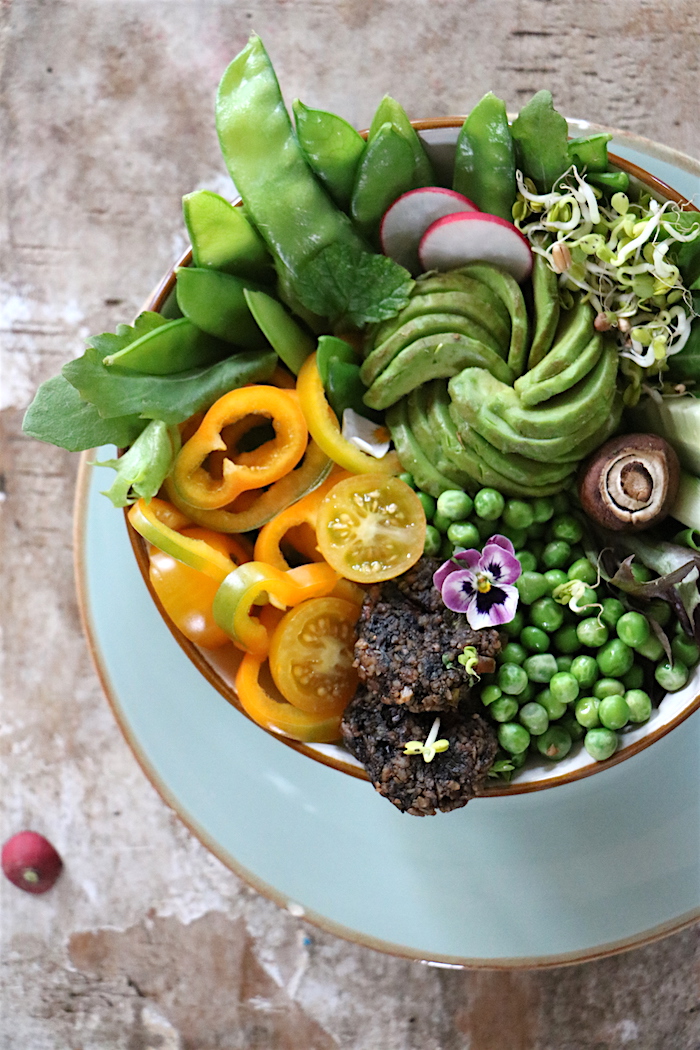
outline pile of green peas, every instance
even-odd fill
[[[482,488],[473,497],[459,489],[443,492],[437,499],[418,490],[428,523],[424,553],[448,559],[456,548],[479,548],[496,532],[512,541],[523,572],[518,580],[519,602],[515,618],[502,628],[509,638],[499,655],[497,671],[480,679],[480,698],[497,726],[500,750],[493,770],[507,776],[524,763],[530,751],[555,761],[565,758],[575,741],[581,741],[589,755],[600,762],[613,756],[619,745],[619,731],[647,721],[652,714],[651,675],[660,690],[671,693],[683,687],[700,656],[700,649],[684,632],[666,601],[649,602],[648,612],[669,636],[673,660],[669,661],[645,614],[627,609],[598,578],[598,573],[582,549],[583,529],[572,499],[565,493],[530,500],[507,498],[493,488]],[[551,597],[554,589],[575,580],[584,584],[575,611]],[[652,578],[646,567],[632,563],[633,572],[641,580]]]

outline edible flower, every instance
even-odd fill
[[[433,577],[434,584],[440,592],[444,603],[451,610],[465,613],[470,626],[476,630],[508,623],[515,616],[519,594],[514,584],[521,574],[521,566],[515,555],[513,544],[506,537],[496,534],[488,539],[481,553],[475,549],[458,551],[436,571]]]
[[[446,739],[437,739],[440,726],[440,718],[436,717],[425,742],[413,740],[406,743],[403,753],[407,755],[413,755],[422,754],[423,758],[425,762],[431,762],[437,753],[447,751],[450,742]]]

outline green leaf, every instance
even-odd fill
[[[144,311],[136,319],[133,325],[117,324],[116,334],[108,332],[90,336],[87,341],[87,346],[97,348],[103,356],[115,354],[159,327],[168,323],[168,320],[156,312]]]
[[[22,427],[25,434],[36,439],[62,447],[72,452],[85,450],[107,444],[115,444],[118,448],[127,446],[134,442],[145,426],[145,421],[135,414],[117,415],[105,420],[94,405],[81,399],[79,392],[60,374],[44,382],[39,388],[24,417]]]
[[[303,305],[315,313],[330,317],[333,321],[348,320],[359,327],[367,323],[374,323],[394,316],[407,305],[413,282],[409,272],[387,257],[366,251],[357,246],[335,243],[324,248],[301,269],[295,280],[295,289]]]
[[[130,448],[121,458],[106,460],[95,465],[113,468],[118,474],[110,488],[102,493],[110,499],[115,507],[126,507],[141,497],[148,502],[157,494],[171,468],[180,446],[179,433],[175,427],[170,429],[162,421],[153,419],[145,428]]]
[[[81,358],[63,365],[63,375],[78,391],[81,397],[95,405],[100,415],[106,419],[135,413],[146,419],[159,419],[171,426],[185,420],[199,410],[207,408],[226,392],[245,384],[268,380],[272,374],[278,359],[273,350],[242,351],[210,367],[199,368],[164,376],[147,375],[123,372],[117,373],[103,364],[100,351],[91,346]]]
[[[520,112],[511,127],[519,164],[524,174],[532,179],[540,192],[550,192],[557,179],[567,170],[571,163],[568,150],[568,127],[566,119],[554,109],[552,96],[549,91],[544,90],[536,93]]]

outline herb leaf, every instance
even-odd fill
[[[123,507],[131,504],[141,497],[148,502],[159,490],[171,468],[180,445],[178,428],[170,430],[162,421],[153,419],[145,428],[129,449],[121,458],[106,460],[95,465],[116,469],[117,475],[109,489],[103,492],[112,502],[115,507]]]
[[[103,356],[113,354],[125,348],[155,329],[169,323],[167,319],[152,311],[143,311],[136,319],[133,325],[117,324],[116,334],[108,332],[102,333],[88,337],[87,346],[97,348]]]
[[[532,179],[540,192],[550,192],[555,182],[570,166],[568,147],[568,127],[566,119],[554,109],[552,96],[549,91],[543,90],[536,93],[521,110],[511,127],[511,133],[514,140],[519,165],[525,175]]]
[[[413,281],[408,271],[387,257],[367,251],[356,245],[334,243],[325,247],[303,266],[294,279],[296,293],[304,306],[317,314],[330,317],[334,322],[347,319],[359,327],[393,317],[407,304]]]
[[[24,417],[22,427],[25,434],[36,439],[62,447],[72,452],[81,451],[107,444],[123,447],[130,445],[146,426],[146,422],[136,414],[115,415],[108,419],[102,417],[95,406],[83,400],[78,391],[60,373],[41,384]]]

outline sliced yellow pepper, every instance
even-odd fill
[[[347,477],[347,473],[335,474],[312,492],[279,513],[260,530],[255,545],[254,556],[255,560],[263,562],[285,571],[290,567],[280,548],[280,543],[289,531],[301,525],[309,526],[315,537],[316,518],[320,502],[341,478]],[[317,552],[312,560],[323,561],[323,556]]]
[[[297,381],[297,392],[308,430],[321,449],[335,462],[352,473],[379,473],[392,475],[401,473],[402,469],[396,452],[391,452],[379,459],[369,455],[343,437],[338,419],[328,403],[314,353],[306,359],[300,370]]]
[[[214,619],[239,647],[261,659],[268,654],[271,638],[269,630],[265,624],[251,614],[252,605],[269,603],[280,609],[296,605],[305,600],[330,594],[338,581],[338,573],[325,563],[313,563],[284,571],[259,561],[251,561],[231,571],[221,583],[213,602]]]
[[[260,675],[265,659],[246,653],[236,675],[235,686],[241,705],[252,720],[267,730],[304,742],[332,742],[339,739],[342,714],[324,717],[307,714],[289,703],[274,699],[260,682]]]
[[[204,540],[183,535],[166,522],[178,522],[178,511],[165,501],[154,498],[148,503],[142,498],[133,504],[128,513],[129,524],[150,544],[167,554],[220,583],[232,572],[233,561],[230,557]],[[189,524],[182,514],[185,524]]]

